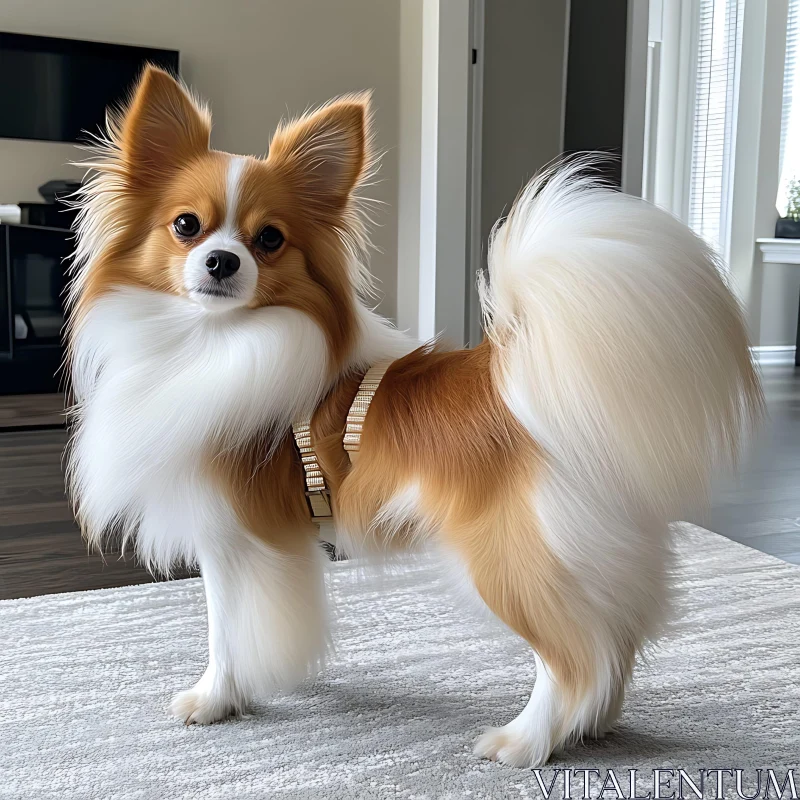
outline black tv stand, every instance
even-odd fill
[[[66,317],[65,306],[68,260],[74,245],[71,232],[65,229],[32,225],[0,224],[0,395],[32,394],[58,392],[61,382],[60,370],[64,356],[62,329]]]

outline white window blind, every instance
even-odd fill
[[[724,255],[728,255],[729,219],[735,139],[735,127],[744,4],[744,0],[699,0],[699,15],[696,71],[689,192],[688,224]]]
[[[780,156],[781,160],[781,174],[776,205],[781,216],[785,216],[787,209],[787,197],[788,187],[791,180],[800,180],[800,65],[798,55],[800,47],[800,0],[789,0],[783,95]]]

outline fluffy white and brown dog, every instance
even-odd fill
[[[475,349],[449,351],[412,342],[366,306],[368,241],[358,192],[373,168],[368,96],[346,96],[277,129],[264,159],[210,150],[210,114],[180,84],[159,69],[148,68],[126,110],[111,121],[82,194],[68,352],[76,406],[68,476],[78,519],[92,544],[111,534],[134,537],[139,555],[153,569],[167,571],[177,560],[200,564],[208,605],[209,663],[198,683],[175,697],[171,710],[186,722],[209,723],[245,709],[249,698],[293,685],[319,663],[327,642],[322,556],[306,498],[303,467],[292,433],[292,423],[310,417],[312,445],[331,494],[338,534],[349,554],[435,541],[464,571],[487,607],[536,651],[537,681],[527,705],[513,721],[480,737],[475,752],[515,765],[540,765],[566,741],[605,733],[618,715],[637,650],[656,633],[665,610],[671,521],[704,504],[713,470],[735,459],[744,432],[760,413],[762,397],[740,310],[711,251],[681,223],[647,203],[601,186],[577,166],[552,171],[529,184],[492,238],[487,279],[482,286],[487,339]],[[352,463],[341,443],[348,412],[367,368],[391,361],[366,413],[358,458]]]

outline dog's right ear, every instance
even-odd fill
[[[133,187],[143,187],[151,185],[208,150],[211,130],[211,117],[208,109],[196,101],[183,85],[162,69],[149,65],[144,70],[130,102],[117,124],[116,139],[119,146],[128,184]]]

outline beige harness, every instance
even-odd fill
[[[293,424],[292,428],[296,445],[300,455],[305,474],[306,498],[313,521],[319,523],[331,519],[333,515],[331,505],[330,489],[327,485],[315,451],[311,436],[310,418]],[[347,415],[343,446],[353,464],[357,459],[360,449],[363,427],[369,408],[382,379],[393,361],[387,360],[374,365],[366,372]]]

